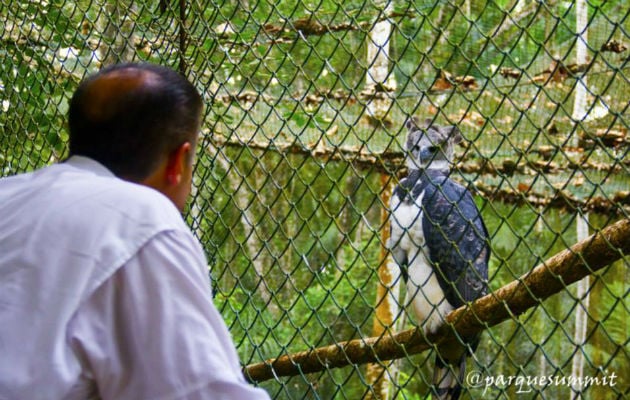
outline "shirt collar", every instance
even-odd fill
[[[113,173],[103,165],[97,161],[91,158],[83,156],[75,155],[67,159],[64,163],[75,168],[91,172],[99,176],[108,177],[116,177]]]

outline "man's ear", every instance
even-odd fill
[[[190,167],[190,162],[192,147],[191,142],[184,142],[169,155],[166,166],[166,178],[169,185],[178,185],[181,181],[184,171]]]

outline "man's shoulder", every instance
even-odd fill
[[[156,230],[163,229],[186,229],[182,216],[174,204],[163,194],[152,188],[120,179],[107,172],[93,169],[78,168],[74,165],[59,164],[35,173],[29,182],[23,182],[24,190],[28,191],[27,186],[32,187],[33,194],[39,198],[36,205],[42,207],[42,212],[53,219],[64,219],[66,224],[73,225],[77,224],[97,226],[126,225],[130,231],[140,228],[147,229],[151,227]]]
[[[38,228],[51,234],[58,231],[76,238],[111,235],[125,237],[147,236],[166,230],[189,231],[177,207],[163,194],[152,188],[120,179],[105,170],[79,168],[75,165],[62,163],[28,174],[22,175],[0,185],[0,201],[0,215],[9,218],[13,215],[22,216],[5,222],[27,227],[31,230]]]

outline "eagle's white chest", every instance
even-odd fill
[[[426,244],[423,228],[423,212],[421,206],[424,192],[413,202],[395,202],[398,204],[392,204],[392,242],[399,250],[404,251],[408,263],[407,300],[406,304],[410,306],[418,324],[428,332],[434,332],[443,322],[445,316],[454,309],[445,297],[444,293],[437,280],[436,273],[428,260]]]
[[[408,271],[409,277],[407,283],[407,302],[413,311],[415,317],[418,324],[424,328],[426,332],[435,332],[439,326],[443,324],[445,316],[453,310],[454,308],[447,300],[442,289],[437,280],[436,273],[422,251],[415,260],[409,264]]]
[[[423,212],[421,207],[422,199],[424,192],[413,202],[406,202],[395,201],[392,205],[392,240],[396,240],[394,244],[406,253],[410,262],[415,255],[420,252],[425,245],[425,241],[422,223]]]

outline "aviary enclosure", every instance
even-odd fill
[[[624,398],[630,394],[630,281],[627,225],[630,209],[630,110],[630,2],[623,0],[532,1],[498,0],[390,1],[350,0],[266,1],[4,0],[0,2],[0,175],[11,175],[63,159],[66,149],[65,119],[70,95],[83,76],[113,62],[146,60],[179,69],[203,92],[206,106],[192,199],[186,218],[208,253],[215,303],[231,328],[247,377],[278,399],[429,398],[434,354],[404,311],[404,287],[386,249],[388,198],[404,172],[404,121],[412,115],[459,127],[466,139],[458,149],[452,177],[472,191],[491,235],[490,298],[470,322],[453,319],[456,329],[483,329],[482,342],[469,368],[465,398]],[[535,266],[568,265],[551,257],[561,252],[572,261],[565,273],[529,274]],[[568,248],[594,234],[600,246]],[[541,275],[541,292],[527,285]],[[521,293],[499,290],[510,283]]]

